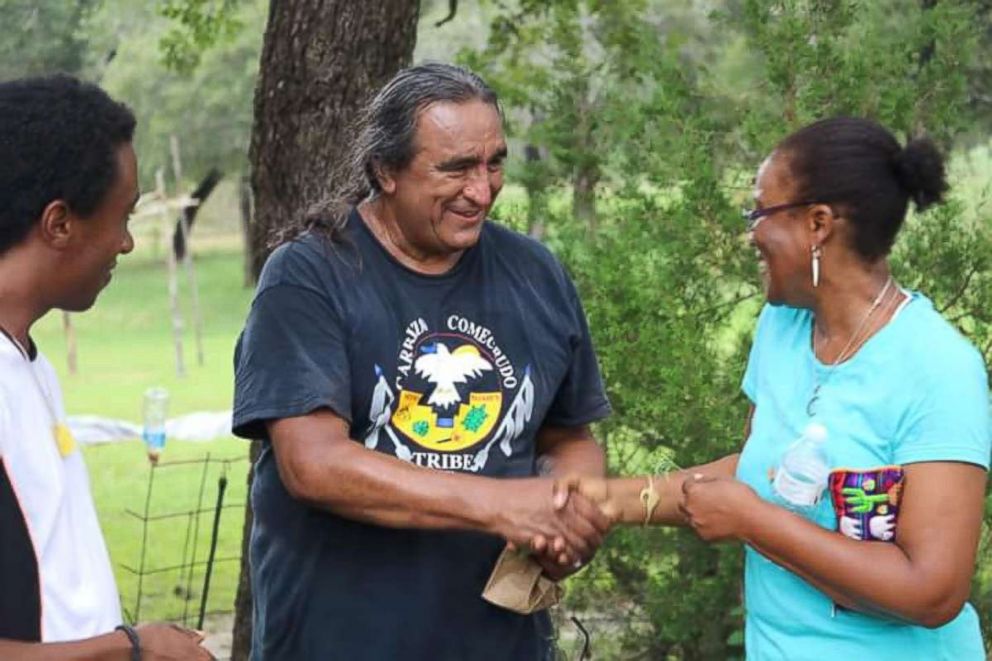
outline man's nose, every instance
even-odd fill
[[[463,191],[464,197],[475,204],[481,207],[487,207],[492,204],[493,196],[493,185],[490,174],[486,168],[480,168],[473,171],[470,176]]]

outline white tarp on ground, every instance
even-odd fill
[[[208,441],[231,435],[231,411],[198,412],[166,420],[166,435],[168,439],[191,441]],[[95,444],[127,440],[140,439],[142,435],[141,425],[126,421],[92,416],[68,416],[67,422],[76,440],[84,444]]]

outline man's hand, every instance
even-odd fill
[[[580,561],[575,561],[567,560],[563,563],[559,558],[555,558],[540,554],[535,554],[530,557],[542,568],[543,575],[553,581],[558,582],[575,574],[582,570],[586,565]]]
[[[592,559],[609,530],[612,521],[597,506],[597,500],[579,490],[579,475],[605,483],[605,454],[596,441],[588,424],[573,426],[542,425],[536,437],[539,462],[544,466],[542,472],[556,476],[554,505],[564,516],[578,521],[585,545],[580,547],[567,548],[567,538],[536,534],[530,541],[530,549],[548,577],[558,580],[576,572]]]
[[[578,492],[563,487],[559,481],[555,486],[555,506],[563,511],[570,510],[579,516],[581,520],[592,526],[586,541],[591,545],[586,553],[577,556],[566,551],[561,538],[549,539],[539,535],[531,540],[530,548],[534,553],[534,558],[544,569],[544,573],[550,578],[557,581],[572,575],[581,569],[593,559],[609,532],[612,522],[595,502]]]
[[[138,626],[136,630],[140,639],[142,659],[149,661],[213,661],[215,657],[202,645],[204,637],[202,633],[181,627],[174,624],[152,623]]]
[[[567,491],[555,490],[555,481],[547,477],[519,480],[508,480],[501,483],[501,500],[495,532],[503,536],[512,547],[529,549],[535,554],[577,570],[576,563],[584,563],[592,558],[609,529],[609,521],[593,503],[578,495],[571,497]]]
[[[682,483],[683,499],[679,507],[693,529],[703,541],[714,542],[725,541],[744,538],[749,519],[748,513],[753,511],[761,502],[756,493],[747,485],[735,479],[729,478],[708,478],[697,474]]]
[[[601,506],[595,499],[595,492],[587,492],[580,488],[583,478],[573,476],[556,480],[554,488],[554,505],[560,510],[570,509],[593,526],[594,530],[588,541],[592,546],[589,555],[576,556],[566,552],[564,540],[560,538],[547,538],[541,535],[535,537],[531,540],[530,547],[535,561],[543,567],[546,576],[556,581],[561,580],[579,571],[592,559],[608,533],[613,520],[604,513]],[[586,484],[601,483],[605,481],[585,478]]]

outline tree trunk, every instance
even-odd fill
[[[588,163],[576,171],[573,180],[573,189],[572,212],[574,217],[585,224],[590,235],[595,235],[597,228],[597,214],[595,206],[596,196],[596,190],[601,174],[598,166],[594,163]]]
[[[242,175],[239,180],[238,190],[239,196],[240,225],[243,254],[243,283],[245,287],[250,287],[256,279],[256,275],[253,271],[253,261],[250,249],[250,229],[254,213],[250,179],[249,175]]]
[[[590,235],[595,235],[597,227],[596,189],[602,176],[599,153],[593,135],[595,130],[594,121],[594,102],[591,100],[587,82],[583,82],[577,94],[577,124],[574,137],[574,147],[576,154],[576,160],[572,182],[573,188],[572,211],[574,217],[585,224]]]
[[[527,143],[524,148],[526,175],[523,182],[528,201],[527,224],[527,234],[540,242],[544,237],[547,211],[545,178],[540,175],[541,159],[540,147],[532,143]]]
[[[255,206],[250,233],[251,272],[257,277],[269,252],[268,243],[273,231],[299,218],[313,204],[333,192],[332,172],[349,144],[349,127],[365,99],[412,59],[420,0],[271,0],[254,106],[254,120],[250,150],[251,180]],[[247,552],[243,556],[236,608],[231,659],[239,661],[248,658],[251,636],[251,595]],[[250,501],[246,508],[243,549],[247,549],[252,515]]]
[[[412,59],[420,0],[272,0],[266,31],[254,107],[254,121],[250,152],[255,211],[251,237],[253,269],[257,275],[268,253],[266,247],[272,230],[298,218],[312,204],[323,199],[332,190],[330,173],[348,146],[350,126],[363,100]]]
[[[231,661],[247,661],[251,652],[252,620],[253,609],[249,565],[249,543],[253,517],[250,497],[245,506],[245,516],[244,520],[239,579],[235,600],[235,615],[232,636]],[[252,441],[250,451],[250,465],[254,466],[260,451],[261,441]],[[252,472],[250,470],[247,477],[249,495],[251,490]]]

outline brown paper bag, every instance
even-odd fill
[[[531,614],[558,604],[565,590],[558,584],[544,576],[540,565],[525,553],[505,548],[499,557],[482,594],[483,599],[497,606],[522,614]]]

